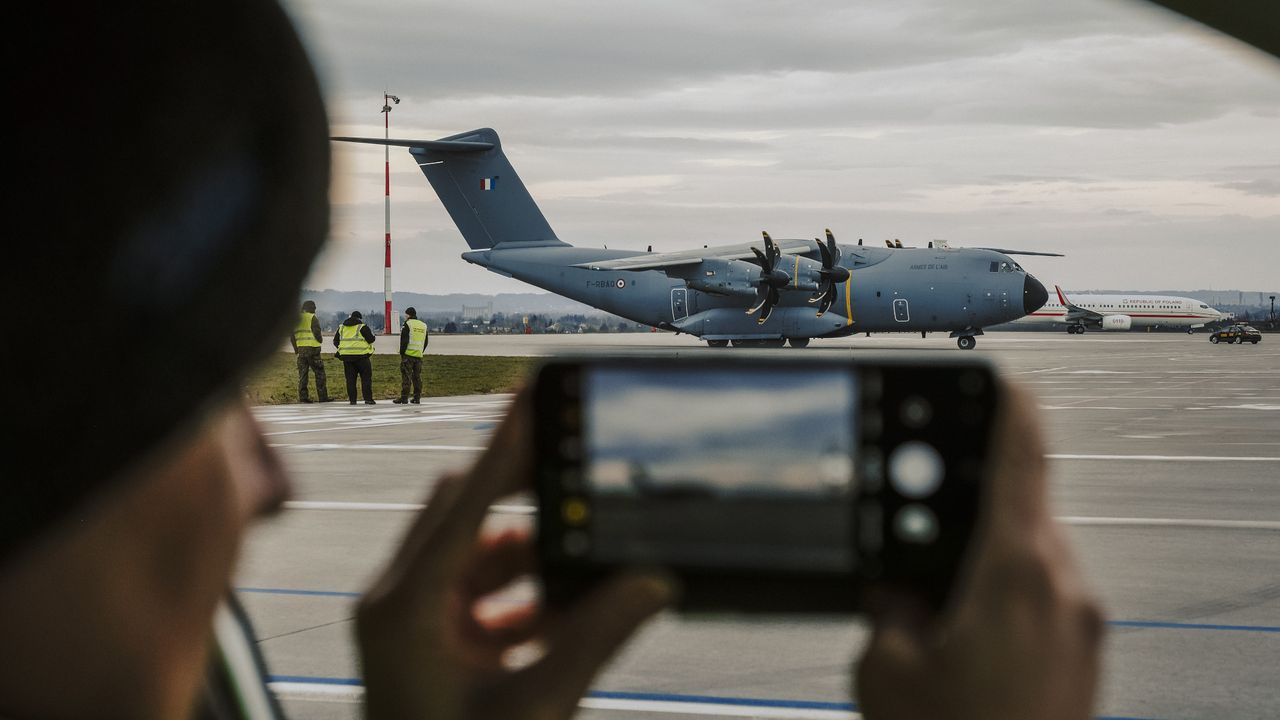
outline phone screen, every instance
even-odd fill
[[[595,366],[582,376],[582,474],[591,514],[591,560],[602,563],[649,563],[688,568],[743,568],[789,572],[846,573],[854,571],[855,557],[852,535],[858,380],[850,367],[812,365],[792,368],[710,367],[671,373],[658,366]]]

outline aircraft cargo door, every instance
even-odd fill
[[[671,292],[671,306],[673,321],[678,321],[688,317],[687,298],[687,288],[673,288]]]
[[[900,298],[893,301],[894,318],[896,322],[904,323],[909,321],[909,311],[907,299]]]

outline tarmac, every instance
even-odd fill
[[[1055,515],[1066,524],[1089,580],[1103,600],[1109,623],[1098,716],[1134,718],[1274,718],[1280,705],[1280,346],[1268,335],[1259,346],[1213,346],[1204,334],[996,333],[980,337],[976,351],[1037,394],[1049,438]],[[466,466],[502,416],[509,396],[430,398],[418,406],[336,404],[259,407],[255,413],[295,479],[295,499],[284,513],[252,532],[234,583],[251,616],[278,690],[292,716],[322,718],[359,718],[361,687],[351,636],[354,599],[373,577],[442,471]],[[849,672],[868,635],[861,620],[833,617],[663,616],[649,625],[597,680],[580,716],[590,720],[726,718],[857,718]],[[697,354],[741,352],[708,348],[691,337],[660,333],[607,335],[433,336],[428,352],[493,355],[542,355],[566,352]],[[764,351],[860,357],[890,350],[961,354],[950,338],[901,335],[814,342],[808,349]],[[528,497],[502,500],[491,518],[496,525],[532,523]]]

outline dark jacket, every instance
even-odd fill
[[[366,323],[360,332],[365,341],[371,344],[375,342],[376,338]],[[352,318],[349,318],[341,324],[349,327],[363,324],[363,321]],[[345,357],[339,354],[338,357],[345,361],[353,361],[365,356],[349,356]],[[340,333],[335,333],[333,337],[333,343],[336,348],[340,347]]]

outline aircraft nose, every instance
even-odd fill
[[[1043,306],[1048,301],[1048,295],[1046,289],[1039,281],[1029,274],[1027,274],[1024,281],[1023,305],[1025,314],[1029,314],[1034,312]]]

